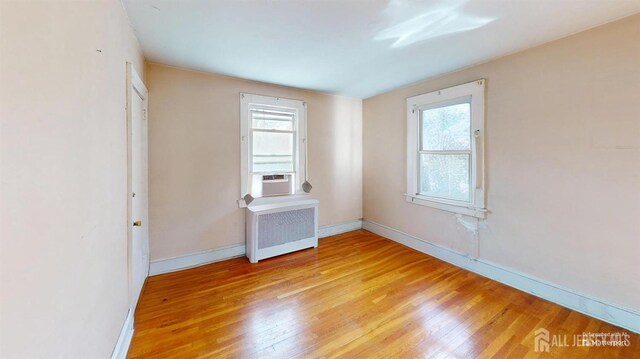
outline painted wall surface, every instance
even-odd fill
[[[0,358],[106,358],[110,356],[128,312],[129,304],[127,264],[127,149],[125,104],[126,62],[132,62],[142,75],[143,59],[121,3],[115,0],[103,1],[0,1],[0,113],[1,121],[0,160]]]
[[[147,64],[147,85],[149,89],[149,165],[150,251],[152,260],[168,258],[243,243],[245,239],[245,209],[238,208],[237,201],[240,195],[240,92],[304,100],[308,103],[309,180],[313,185],[312,196],[320,200],[320,226],[342,223],[362,218],[362,100],[354,99],[254,82],[218,75],[179,69],[161,65]]]
[[[638,111],[640,94],[640,14],[604,26],[490,62],[363,100],[363,138],[364,218],[410,234],[423,240],[492,262],[620,306],[640,311],[640,273],[638,265],[640,254],[640,117]],[[486,120],[486,165],[488,218],[477,223],[475,218],[461,218],[468,224],[479,227],[479,236],[472,235],[452,213],[408,203],[402,194],[406,191],[406,98],[416,95],[479,79],[487,78]]]

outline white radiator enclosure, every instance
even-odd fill
[[[257,263],[259,260],[284,254],[299,250],[318,246],[318,211],[319,201],[314,199],[298,199],[289,201],[280,201],[273,203],[251,205],[247,207],[246,247],[247,255],[251,263]]]

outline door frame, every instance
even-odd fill
[[[133,243],[133,223],[132,198],[133,194],[132,185],[132,173],[133,169],[132,152],[133,147],[132,124],[133,117],[132,108],[132,96],[136,95],[142,97],[143,115],[143,121],[147,121],[148,107],[148,91],[132,64],[128,61],[126,64],[127,71],[126,82],[126,110],[127,132],[127,254],[128,276],[128,291],[130,314],[134,314],[137,303],[133,301],[134,296],[133,265],[132,253]],[[144,171],[148,171],[148,156],[145,156],[143,163]],[[147,253],[147,278],[149,271],[149,253]],[[148,136],[145,136],[147,148],[146,152],[148,155]],[[148,237],[145,247],[149,248]],[[147,195],[148,193],[148,182],[147,184]],[[148,205],[148,194],[147,196],[147,207]]]

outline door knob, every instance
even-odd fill
[[[136,221],[134,221],[133,224],[133,226],[142,226],[142,221],[140,220]]]

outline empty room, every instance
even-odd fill
[[[640,0],[0,0],[0,359],[78,358],[640,358]]]

